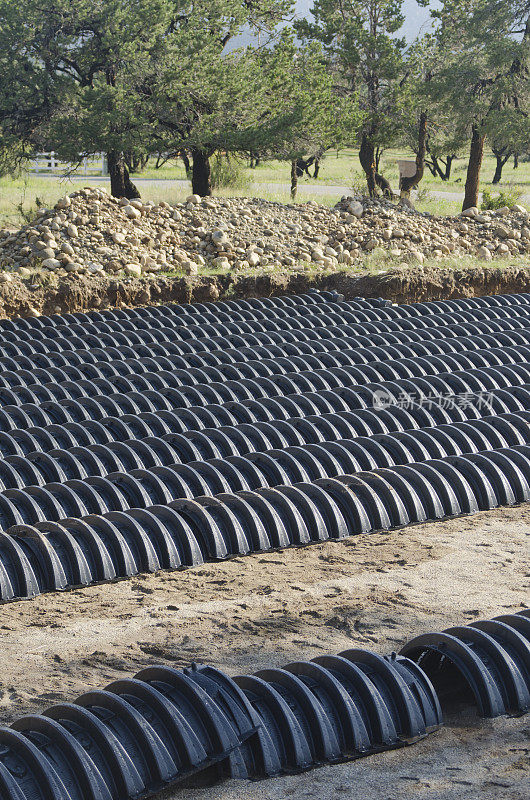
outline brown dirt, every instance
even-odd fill
[[[353,647],[370,648],[382,653],[397,650],[412,635],[519,609],[529,602],[528,543],[530,504],[442,522],[424,524],[388,533],[360,536],[343,541],[245,557],[181,572],[146,575],[112,584],[47,595],[0,607],[0,721],[8,723],[25,712],[38,711],[58,701],[72,700],[88,687],[98,687],[157,662],[181,667],[197,660],[217,665],[234,674]],[[319,800],[359,797],[376,800],[527,800],[530,718],[483,721],[468,711],[448,718],[448,727],[406,750],[377,755],[355,762],[254,784],[233,780],[215,787],[169,792],[167,800],[285,800],[289,798]]]
[[[151,303],[175,303],[202,302],[238,298],[257,297],[304,292],[311,288],[326,290],[337,289],[348,299],[358,296],[387,298],[397,302],[413,302],[503,293],[530,292],[530,267],[517,267],[506,265],[456,270],[447,268],[433,269],[396,269],[383,274],[338,272],[326,274],[283,273],[236,276],[209,276],[194,278],[161,277],[154,279],[122,280],[74,275],[61,280],[55,286],[36,283],[13,276],[11,282],[0,284],[0,316],[7,317],[71,312],[112,307],[145,305]]]

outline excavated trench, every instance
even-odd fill
[[[339,291],[348,299],[360,296],[368,298],[381,297],[400,303],[407,303],[530,291],[530,267],[496,266],[458,270],[446,268],[434,269],[428,268],[394,269],[383,274],[338,272],[324,275],[313,275],[296,272],[272,274],[209,276],[195,278],[173,277],[122,280],[74,275],[60,280],[58,284],[32,284],[13,275],[11,281],[0,285],[0,316],[10,317],[72,312],[113,307],[132,307],[154,303],[184,303],[273,296],[294,293],[303,293],[310,289]]]

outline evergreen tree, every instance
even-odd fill
[[[377,185],[380,180],[376,167],[376,148],[391,146],[398,138],[402,84],[405,74],[404,67],[405,39],[396,35],[404,23],[403,0],[315,0],[311,11],[315,22],[301,20],[295,26],[301,37],[322,41],[331,68],[336,76],[338,92],[343,95],[358,95],[364,119],[360,132],[359,158],[366,177],[369,194],[373,197],[377,192]],[[427,0],[417,0],[419,5],[426,5]],[[351,142],[357,140],[352,131]]]
[[[437,22],[436,41],[437,63],[433,64],[432,75],[428,88],[431,101],[446,115],[453,119],[456,128],[466,130],[471,139],[463,209],[478,205],[479,182],[486,136],[492,141],[499,139],[499,135],[518,120],[523,129],[528,125],[527,95],[530,35],[529,8],[527,0],[516,0],[512,3],[505,3],[498,0],[444,0],[442,8],[431,13]]]

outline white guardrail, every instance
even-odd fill
[[[54,151],[46,153],[36,153],[30,160],[31,170],[34,174],[47,173],[55,173],[60,174],[72,169],[77,174],[88,176],[92,174],[105,176],[108,175],[108,169],[105,154],[94,154],[93,156],[83,157],[78,166],[58,158]]]

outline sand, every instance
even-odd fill
[[[58,701],[70,701],[87,688],[100,688],[113,679],[131,674],[152,663],[186,666],[194,661],[211,663],[233,674],[359,646],[385,654],[397,649],[413,635],[520,609],[530,603],[529,540],[530,504],[452,520],[409,527],[389,533],[360,536],[339,542],[250,556],[182,572],[162,573],[61,593],[54,593],[0,607],[0,722],[7,724],[27,712],[37,712]],[[469,800],[529,800],[530,717],[482,721],[471,708],[450,714],[445,729],[406,749],[376,755],[354,762],[317,769],[306,773],[253,783],[231,780],[213,787],[168,791],[165,800],[336,800],[356,797],[365,800]]]

